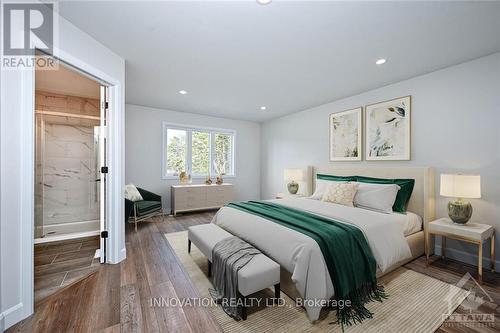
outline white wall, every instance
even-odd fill
[[[325,165],[334,163],[329,161],[329,141],[328,124],[329,114],[352,108],[407,95],[412,95],[412,159],[408,162],[335,162],[340,166],[358,165],[375,166],[429,166],[435,168],[437,175],[446,172],[459,172],[480,174],[482,178],[482,199],[472,200],[474,211],[473,219],[494,226],[500,233],[500,183],[499,179],[500,161],[500,52],[492,55],[357,95],[267,122],[262,125],[262,199],[271,198],[276,192],[284,191],[283,169],[287,167],[303,167],[307,165]],[[475,262],[476,258],[465,253],[477,254],[477,249],[451,240],[449,244],[455,251],[448,254],[465,261]],[[447,216],[446,204],[449,199],[440,197],[437,192],[437,217]],[[500,251],[496,251],[497,269],[499,268]],[[489,253],[489,247],[485,246],[484,253]]]
[[[33,310],[33,264],[32,260],[33,248],[33,174],[34,166],[33,107],[34,79],[32,70],[2,70],[1,76],[0,151],[0,215],[0,237],[1,241],[0,276],[1,313],[5,318],[5,328],[30,315]],[[112,91],[114,102],[112,106],[110,137],[119,144],[109,149],[110,167],[114,175],[110,177],[109,186],[116,195],[110,195],[109,201],[118,204],[109,213],[110,221],[119,221],[116,228],[110,225],[109,254],[114,262],[124,258],[123,202],[122,191],[124,183],[122,147],[123,129],[124,83],[125,71],[124,60],[59,16],[59,51],[56,55],[76,66],[85,70],[115,85]]]
[[[126,183],[133,183],[138,186],[161,195],[164,209],[170,212],[170,185],[177,184],[179,180],[162,180],[162,123],[165,122],[196,126],[229,129],[236,130],[235,163],[235,178],[226,177],[225,182],[234,184],[238,200],[260,199],[260,127],[258,123],[220,118],[188,113],[165,110],[126,104],[126,177]],[[205,179],[194,179],[193,183],[202,183]]]

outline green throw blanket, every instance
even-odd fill
[[[259,201],[246,201],[248,202],[230,203],[228,206],[269,220],[297,231],[308,236],[316,241],[320,248],[327,266],[334,289],[336,300],[350,301],[351,307],[345,306],[341,309],[337,306],[337,322],[343,326],[354,324],[372,316],[371,312],[364,305],[372,300],[382,301],[386,296],[382,287],[377,284],[376,271],[376,261],[362,231],[353,225],[339,222],[307,212],[295,209],[274,203]]]

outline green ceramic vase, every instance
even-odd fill
[[[295,194],[297,193],[299,188],[299,184],[293,181],[287,184],[287,186],[288,190],[290,194]]]
[[[460,199],[448,202],[448,213],[451,220],[455,223],[460,224],[464,224],[468,222],[472,215],[473,210],[471,203]]]

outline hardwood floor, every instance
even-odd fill
[[[35,303],[39,302],[48,296],[77,281],[85,277],[99,269],[99,263],[98,259],[94,260],[95,251],[99,248],[99,238],[96,236],[39,244],[34,245],[34,279]]]
[[[167,216],[155,223],[141,222],[135,234],[132,225],[127,225],[126,232],[127,259],[118,265],[100,265],[97,272],[38,303],[33,315],[7,331],[11,332],[197,332],[222,332],[221,328],[207,309],[196,307],[167,307],[151,306],[151,297],[178,298],[199,297],[198,293],[163,234],[186,230],[189,226],[210,222],[214,212],[180,215],[175,218]],[[443,324],[438,333],[448,332],[500,332],[499,326],[500,282],[500,274],[487,272],[484,277],[485,283],[483,287],[493,297],[475,311],[481,313],[496,313],[496,320],[493,327],[459,327]],[[474,273],[474,268],[453,261],[437,259],[432,266],[426,268],[423,256],[405,267],[450,283],[457,283],[468,269]],[[467,310],[461,306],[455,313],[462,313]]]

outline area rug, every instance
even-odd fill
[[[452,313],[468,295],[468,291],[411,270],[402,267],[379,279],[390,297],[382,303],[376,302],[369,303],[367,307],[374,314],[373,318],[345,329],[345,333],[390,332],[433,332],[442,325],[448,314]],[[268,306],[262,305],[248,310],[248,317],[246,321],[236,321],[226,315],[222,309],[216,305],[208,306],[224,332],[329,332],[342,333],[341,327],[336,324],[335,311],[324,309],[319,320],[313,323],[310,322],[304,309],[296,306],[293,300],[281,293],[284,302],[278,306]],[[187,253],[187,231],[164,234],[202,297],[209,298],[208,289],[212,287],[211,279],[207,278],[207,259],[193,244],[191,253]],[[250,297],[262,297],[270,300],[273,296],[272,289],[267,289]]]

